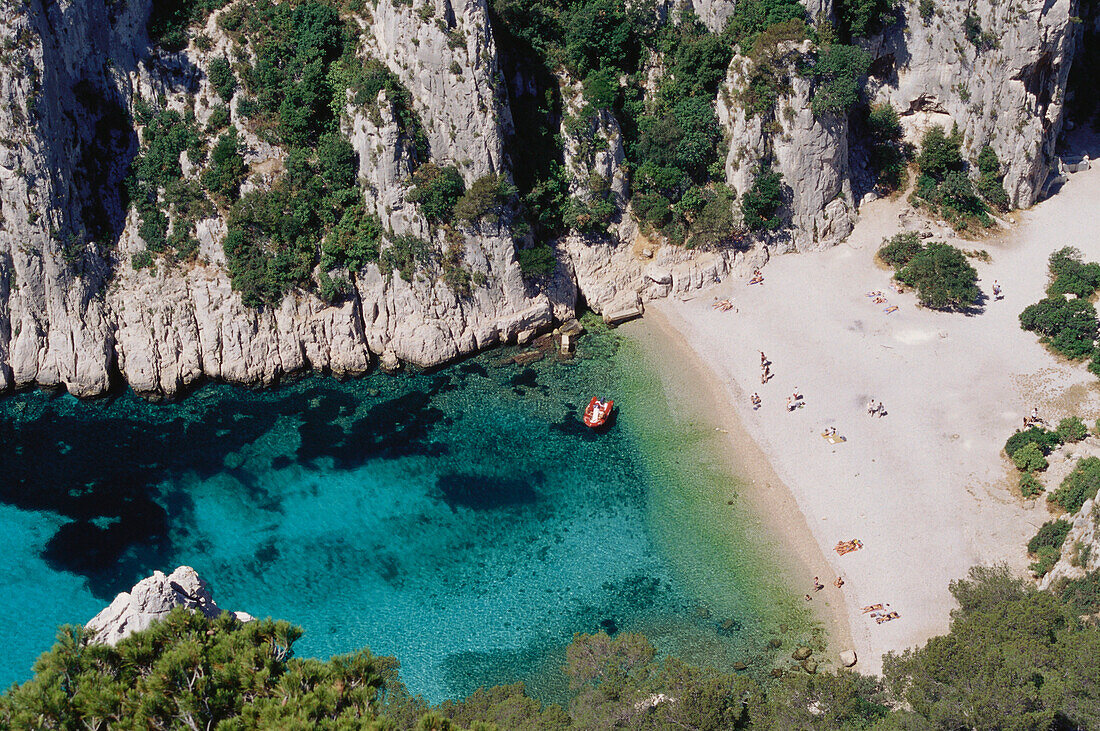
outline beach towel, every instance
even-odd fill
[[[834,444],[846,442],[846,437],[838,435],[833,435],[835,436],[826,437],[826,440],[831,443]]]

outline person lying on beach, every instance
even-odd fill
[[[877,304],[885,304],[888,300],[884,297],[880,296],[875,298],[874,297],[873,302]]]
[[[819,578],[815,576],[813,580],[814,584],[813,588],[815,592],[823,590],[825,588],[823,584],[820,583]]]
[[[761,399],[759,395],[754,392],[750,398],[750,402],[752,403],[754,410],[759,409],[761,405]]]
[[[761,362],[761,367],[763,367],[769,364],[769,362],[766,357],[764,352],[759,350]]]
[[[789,412],[793,411],[795,407],[792,403],[792,400],[789,396],[786,401],[786,410]]]
[[[876,617],[876,623],[880,624],[891,621],[895,619],[899,618],[898,612],[891,612],[883,616]]]
[[[882,610],[883,606],[881,603],[862,607],[861,611],[865,614],[870,612],[874,612]]]
[[[821,435],[823,437],[827,438],[832,437],[836,435],[836,428],[831,426],[825,428]]]
[[[889,314],[898,311],[899,307],[895,305],[892,305],[884,310],[884,313]]]
[[[881,297],[885,294],[881,291],[873,291],[868,293],[865,295],[869,298]]]
[[[844,583],[845,583],[842,577],[838,576],[834,582],[834,586],[839,589],[839,588],[843,587]]]
[[[760,270],[757,269],[753,271],[753,276],[749,283],[750,284],[763,283],[763,276]]]

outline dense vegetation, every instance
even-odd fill
[[[955,247],[941,242],[923,243],[914,232],[898,234],[884,241],[877,254],[880,260],[894,267],[896,280],[916,288],[919,302],[926,307],[943,310],[966,310],[975,304],[981,295],[977,282],[977,272],[968,262],[964,253]]]
[[[919,175],[912,198],[913,204],[923,204],[930,207],[959,229],[964,229],[975,225],[988,226],[991,222],[986,204],[976,192],[967,172],[969,168],[961,153],[962,135],[955,128],[949,135],[938,125],[929,129],[922,139],[921,147],[917,160]],[[985,159],[987,167],[990,162],[988,154]],[[997,161],[994,153],[992,161]]]
[[[1019,316],[1022,329],[1038,333],[1043,343],[1056,352],[1072,359],[1093,358],[1088,370],[1100,376],[1100,360],[1094,343],[1098,333],[1098,323],[1096,309],[1090,301],[1100,287],[1100,264],[1094,262],[1084,263],[1080,251],[1072,247],[1065,247],[1052,253],[1049,259],[1050,282],[1044,299],[1024,309]]]
[[[1100,714],[1100,688],[1094,662],[1100,651],[1100,628],[1080,617],[1100,609],[1100,577],[1096,573],[1041,593],[1000,568],[974,568],[968,578],[950,585],[957,602],[948,634],[899,655],[886,655],[882,680],[849,672],[812,674],[790,671],[778,680],[758,681],[746,672],[726,673],[692,667],[672,658],[662,658],[642,635],[578,635],[568,649],[564,672],[573,698],[567,708],[542,705],[526,695],[522,684],[481,689],[466,699],[430,707],[404,689],[394,659],[375,657],[365,650],[324,661],[295,658],[293,646],[302,632],[284,622],[261,620],[242,625],[229,614],[213,621],[180,610],[113,647],[92,645],[80,627],[63,627],[53,648],[36,662],[34,678],[0,696],[0,725],[15,728],[128,728],[525,729],[531,731],[572,728],[693,729],[1003,729],[1091,728]],[[1058,530],[1048,530],[1043,543],[1056,543]]]

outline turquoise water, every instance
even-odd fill
[[[294,621],[306,630],[296,653],[321,657],[362,647],[399,658],[405,683],[432,701],[466,695],[480,685],[523,679],[542,698],[561,698],[563,649],[575,632],[645,631],[660,648],[697,662],[726,667],[740,659],[766,669],[772,659],[766,643],[780,625],[805,619],[780,586],[774,566],[748,534],[748,521],[728,499],[731,479],[708,456],[713,437],[696,426],[671,423],[662,391],[637,347],[605,331],[585,338],[578,359],[567,363],[551,357],[525,367],[501,362],[513,350],[490,353],[434,373],[374,376],[345,382],[315,376],[262,393],[219,384],[203,387],[178,403],[154,406],[130,395],[89,403],[36,391],[0,400],[0,532],[9,548],[0,567],[0,612],[10,619],[0,627],[0,685],[25,680],[37,655],[49,647],[58,624],[86,622],[116,594],[153,571],[189,564],[208,580],[221,607]],[[615,425],[596,435],[579,423],[579,412],[592,394],[612,394],[622,406]]]

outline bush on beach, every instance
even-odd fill
[[[1019,470],[1026,472],[1043,471],[1050,465],[1038,444],[1031,442],[1016,451],[1012,458],[1013,462]]]
[[[1033,498],[1045,491],[1042,485],[1031,472],[1025,472],[1020,475],[1018,486],[1022,497],[1027,498]]]
[[[1087,427],[1081,419],[1075,416],[1071,416],[1065,418],[1060,421],[1056,430],[1057,436],[1065,443],[1071,443],[1078,442],[1086,438],[1089,433]]]
[[[1057,433],[1038,426],[1034,426],[1015,433],[1007,440],[1004,448],[1006,453],[1010,458],[1014,456],[1016,451],[1030,443],[1036,443],[1045,455],[1049,454],[1052,450],[1062,444],[1062,440]]]
[[[915,288],[919,302],[926,307],[939,310],[964,310],[973,305],[982,294],[977,284],[977,271],[970,265],[962,251],[955,247],[941,242],[932,242],[913,254],[905,265],[897,269],[895,277],[899,281]]]

